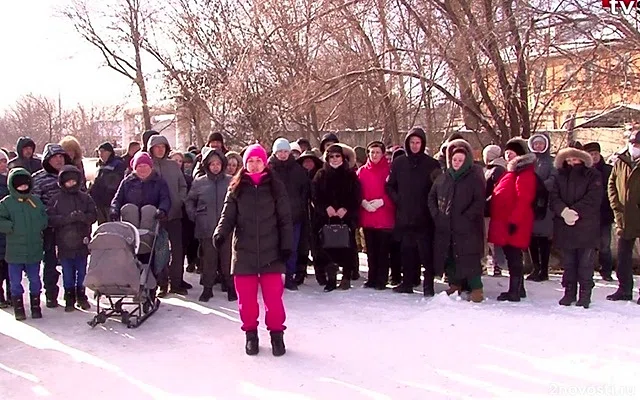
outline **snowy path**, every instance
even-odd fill
[[[561,295],[559,281],[527,284],[529,298],[520,304],[499,304],[493,299],[507,284],[507,278],[483,278],[490,300],[478,305],[440,295],[426,300],[420,295],[400,295],[361,288],[362,280],[354,282],[355,290],[324,294],[311,277],[299,292],[286,294],[289,330],[285,333],[288,354],[280,359],[271,357],[267,331],[261,330],[261,354],[255,358],[244,355],[244,336],[240,330],[236,307],[220,291],[207,305],[196,302],[200,290],[195,274],[185,274],[194,287],[187,298],[176,297],[165,299],[159,311],[139,328],[131,331],[115,320],[91,330],[86,323],[91,314],[44,309],[44,319],[19,324],[7,310],[0,311],[0,398],[6,400],[46,398],[57,399],[272,399],[285,400],[336,399],[535,399],[564,397],[579,398],[640,398],[640,380],[636,379],[640,364],[640,307],[634,303],[611,303],[603,299],[616,285],[598,281],[591,310],[556,305]]]

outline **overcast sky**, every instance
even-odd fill
[[[10,105],[21,95],[29,93],[42,94],[56,98],[60,92],[64,108],[70,107],[79,102],[85,104],[119,104],[132,93],[130,81],[104,66],[99,52],[81,39],[68,21],[55,15],[56,11],[66,4],[69,0],[0,0],[0,110]]]

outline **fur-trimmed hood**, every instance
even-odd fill
[[[549,154],[551,146],[550,145],[550,140],[549,136],[545,133],[538,133],[531,135],[531,136],[528,140],[527,144],[530,151],[534,153],[541,154]],[[545,147],[543,151],[539,152],[534,151],[533,144],[535,140],[543,140],[545,143]]]
[[[343,143],[335,143],[332,145],[336,145],[341,147],[345,158],[348,163],[350,169],[354,169],[356,166],[356,156],[355,152],[353,148]],[[327,155],[326,150],[322,158],[326,161],[327,159]],[[326,149],[330,148],[330,146]]]
[[[451,162],[453,151],[458,148],[464,149],[467,158],[472,157],[473,151],[471,145],[466,141],[462,139],[456,139],[449,142],[448,143],[446,151],[446,164],[447,168],[452,168]]]
[[[593,160],[590,154],[582,150],[575,148],[564,148],[559,151],[555,158],[554,165],[557,170],[563,168],[565,161],[569,158],[577,158],[581,160],[587,168],[593,167]]]
[[[512,172],[517,172],[521,171],[526,168],[534,165],[537,159],[536,155],[533,153],[529,153],[515,158],[507,163],[507,171]]]

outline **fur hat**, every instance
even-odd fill
[[[564,166],[565,162],[568,158],[577,158],[581,160],[587,168],[593,167],[593,160],[590,154],[586,151],[571,147],[567,147],[559,151],[555,158],[554,163],[555,168],[559,170]]]
[[[505,147],[505,151],[510,150],[514,152],[519,156],[522,156],[529,153],[529,148],[527,142],[521,138],[517,137],[509,140]]]

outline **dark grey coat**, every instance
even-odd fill
[[[448,171],[438,177],[429,193],[428,200],[429,210],[434,222],[435,231],[434,236],[434,267],[437,275],[441,275],[451,246],[453,250],[457,279],[462,279],[481,276],[482,272],[481,260],[484,254],[484,218],[485,196],[485,182],[472,165],[466,172],[456,180]]]
[[[268,273],[285,273],[285,265],[282,255],[282,251],[291,252],[293,243],[293,229],[291,215],[291,210],[285,186],[280,180],[274,179],[271,170],[267,169],[259,185],[254,185],[250,178],[244,173],[234,178],[239,180],[234,187],[234,181],[227,194],[221,218],[213,236],[221,235],[225,240],[231,240],[231,234],[235,231],[232,244],[233,249],[231,273],[235,275],[252,275]]]
[[[149,138],[148,143],[149,153],[152,153],[151,148],[155,146],[162,145],[166,146],[166,152],[164,158],[160,159],[153,157],[154,170],[165,180],[169,189],[171,200],[171,208],[168,213],[168,220],[182,219],[182,210],[184,202],[187,196],[187,184],[183,173],[177,163],[169,158],[169,154],[171,149],[167,138],[161,135],[154,135]]]
[[[211,240],[215,229],[221,217],[227,190],[232,178],[224,173],[226,166],[226,159],[220,150],[214,150],[207,148],[203,163],[207,174],[196,178],[193,183],[185,204],[186,211],[189,219],[195,222],[195,232],[194,237],[200,239]],[[222,162],[222,172],[216,175],[214,175],[208,171],[208,166],[214,156],[219,157]]]
[[[565,148],[558,153],[555,162],[559,174],[554,181],[554,185],[550,193],[550,207],[553,212],[554,220],[554,245],[561,249],[595,249],[599,248],[600,228],[600,210],[604,189],[601,176],[598,170],[592,167],[593,163],[590,154],[574,148]],[[566,206],[578,213],[579,218],[575,225],[571,226],[567,225],[561,215]],[[575,157],[584,161],[582,166],[569,167],[564,161],[570,157]]]
[[[270,157],[268,163],[275,176],[285,184],[292,210],[292,219],[294,224],[302,223],[306,215],[306,207],[310,193],[310,182],[305,169],[301,165],[297,163],[292,154],[287,161],[280,161],[275,155]]]
[[[537,158],[535,169],[536,174],[545,184],[546,190],[551,191],[554,185],[554,179],[557,174],[557,170],[554,166],[554,159],[550,153],[550,140],[548,135],[540,133],[541,134],[535,134],[530,137],[528,142],[530,150],[533,152],[532,142],[539,137],[546,139],[546,149],[541,153],[535,153]],[[535,220],[532,235],[551,238],[553,234],[553,214],[549,209],[544,219],[540,220]]]

